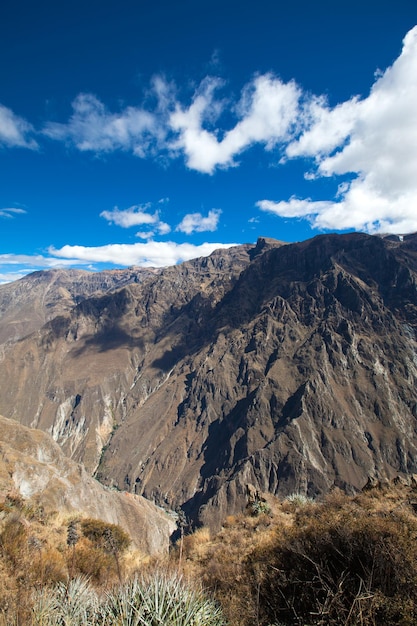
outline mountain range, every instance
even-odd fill
[[[315,498],[337,487],[351,494],[362,488],[369,478],[385,479],[417,473],[417,234],[384,237],[352,233],[321,235],[307,241],[290,244],[262,237],[258,242],[215,251],[212,255],[163,269],[133,268],[95,273],[73,270],[53,270],[35,273],[0,287],[0,414],[33,429],[45,431],[60,447],[64,454],[105,485],[146,498],[166,509],[182,508],[192,522],[218,528],[225,516],[245,508],[248,490],[282,496],[297,492]]]

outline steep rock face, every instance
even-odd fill
[[[245,506],[247,484],[282,496],[294,491],[316,496],[336,485],[349,491],[361,488],[370,476],[382,478],[417,472],[417,406],[415,393],[417,378],[417,235],[394,239],[352,234],[320,236],[305,242],[285,245],[267,240],[178,266],[101,298],[88,298],[64,317],[54,319],[34,336],[8,347],[1,362],[0,411],[12,417],[28,415],[31,424],[50,431],[67,453],[82,462],[102,480],[172,508],[181,505],[191,518],[216,526],[226,514]]]
[[[143,498],[108,490],[86,473],[84,468],[65,457],[58,445],[46,434],[38,430],[27,428],[13,421],[0,416],[0,498],[11,492],[18,492],[23,498],[34,500],[47,511],[58,510],[63,513],[73,514],[100,519],[107,522],[120,525],[130,536],[134,544],[147,553],[154,554],[168,551],[169,537],[176,525],[165,513]]]
[[[3,346],[0,382],[0,411],[9,417],[23,421],[26,425],[48,431],[69,456],[84,463],[92,474],[96,468],[104,447],[115,430],[137,404],[142,404],[165,381],[176,362],[188,353],[190,339],[199,332],[201,314],[208,309],[213,310],[216,304],[233,285],[242,270],[250,261],[249,252],[254,246],[241,246],[225,251],[218,251],[208,257],[150,273],[147,277],[106,295],[96,295],[83,300],[71,310],[55,317],[42,328],[27,337]]]
[[[417,446],[415,385],[417,381],[416,309],[417,301],[415,240],[409,239],[400,247],[366,235],[320,237],[302,244],[273,249],[256,258],[218,306],[205,331],[212,341],[202,340],[194,353],[183,359],[164,386],[155,392],[137,419],[135,414],[115,435],[99,469],[104,480],[124,481],[125,486],[161,501],[180,497],[189,513],[210,524],[227,512],[244,506],[248,482],[262,490],[285,495],[293,491],[315,495],[329,490],[334,484],[348,490],[361,488],[369,476],[391,477],[399,472],[416,472]],[[159,439],[151,426],[157,424],[162,426]],[[123,449],[125,461],[121,467],[117,458]],[[138,433],[142,423],[150,436]]]

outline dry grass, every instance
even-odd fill
[[[109,586],[120,582],[121,577],[129,577],[144,561],[144,556],[134,549],[127,550],[128,539],[123,530],[114,525],[92,520],[79,520],[79,535],[74,546],[68,545],[68,526],[73,519],[58,513],[46,512],[34,502],[25,502],[17,494],[9,494],[0,505],[0,626],[4,623],[12,624],[14,619],[20,624],[29,623],[33,590],[48,588],[83,574],[98,586]],[[84,536],[82,529],[82,521],[90,538]],[[111,531],[110,540],[105,535],[106,529]]]
[[[231,626],[266,626],[272,624],[336,626],[376,626],[382,623],[405,626],[417,623],[417,518],[410,503],[415,497],[410,487],[389,485],[350,498],[337,490],[319,504],[298,497],[274,505],[272,516],[235,516],[226,519],[223,530],[213,538],[205,531],[199,531],[184,543],[184,569],[214,592],[221,604]]]
[[[179,574],[186,583],[200,585],[220,603],[230,626],[269,626],[273,624],[331,626],[376,626],[382,623],[400,626],[417,624],[417,492],[410,487],[400,484],[380,486],[350,498],[337,490],[320,503],[294,497],[286,501],[268,499],[270,513],[238,515],[227,517],[221,531],[213,537],[205,527],[183,538],[181,558],[179,546],[174,546],[169,559],[147,557],[133,550],[119,551],[119,572],[112,545],[108,546],[106,530],[102,523],[91,520],[77,526],[79,535],[75,544],[68,543],[68,528],[71,521],[59,515],[48,515],[14,498],[0,505],[0,625],[29,624],[33,591],[54,588],[61,583],[85,574],[98,592],[119,586],[121,578],[127,583],[136,575]],[[120,547],[125,548],[125,539],[115,531],[121,542]]]
[[[206,589],[215,595],[222,607],[230,625],[256,624],[257,608],[253,601],[252,577],[246,565],[246,561],[256,549],[265,548],[272,542],[275,536],[277,524],[288,525],[288,514],[282,513],[273,517],[262,514],[258,516],[246,515],[231,516],[226,519],[222,531],[212,538],[207,529],[201,529],[184,540],[184,550],[183,571],[186,576],[201,581]]]

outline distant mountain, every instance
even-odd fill
[[[125,270],[112,270],[95,273],[79,270],[63,270],[59,269],[35,272],[17,281],[0,286],[0,344],[11,340],[14,341],[35,331],[48,321],[58,315],[63,314],[84,299],[93,295],[103,294],[130,283],[139,281],[160,270],[152,270],[133,268]]]
[[[284,495],[295,491],[315,496],[337,486],[349,492],[362,488],[369,477],[384,478],[417,472],[417,235],[384,238],[362,234],[321,235],[309,241],[289,244],[261,238],[255,246],[248,245],[217,251],[208,257],[149,273],[135,280],[130,269],[123,285],[89,295],[84,292],[79,302],[76,287],[65,307],[58,308],[36,332],[3,344],[0,365],[0,413],[51,433],[68,456],[84,463],[88,470],[106,484],[139,494],[171,509],[181,505],[191,519],[217,527],[225,515],[245,506],[248,484],[261,491]],[[19,281],[0,287],[0,330],[17,313],[9,291],[23,284]],[[43,302],[35,302],[39,320],[45,315]],[[61,301],[53,285],[48,292],[54,303]]]

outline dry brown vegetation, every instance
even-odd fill
[[[79,576],[84,576],[98,586],[111,586],[135,569],[145,557],[136,550],[130,550],[126,565],[123,557],[130,542],[125,532],[118,526],[97,520],[88,519],[66,518],[55,512],[46,514],[44,510],[24,501],[19,495],[9,494],[0,505],[0,625],[3,616],[4,623],[16,623],[9,620],[10,616],[19,624],[30,624],[29,617],[33,592]],[[71,527],[73,531],[72,539],[70,531]]]
[[[9,624],[29,624],[32,592],[84,574],[97,589],[110,588],[132,578],[133,574],[176,570],[187,580],[196,581],[218,600],[230,626],[313,625],[375,626],[382,623],[405,626],[417,623],[417,517],[415,513],[417,493],[411,486],[389,484],[376,487],[353,497],[335,491],[320,503],[297,498],[280,502],[269,498],[266,512],[245,514],[228,517],[219,533],[212,536],[206,527],[184,537],[181,545],[174,546],[169,558],[149,560],[127,547],[127,538],[121,529],[97,520],[64,519],[57,514],[48,515],[11,494],[0,506],[0,623]]]
[[[417,518],[413,509],[414,491],[406,485],[382,485],[351,498],[336,491],[321,502],[314,503],[301,499],[273,504],[271,516],[263,514],[254,517],[243,515],[227,519],[221,532],[212,539],[202,530],[184,540],[185,568],[189,575],[200,578],[219,600],[231,626],[264,626],[272,624],[315,625],[352,625],[375,626],[382,623],[405,626],[417,623]]]

